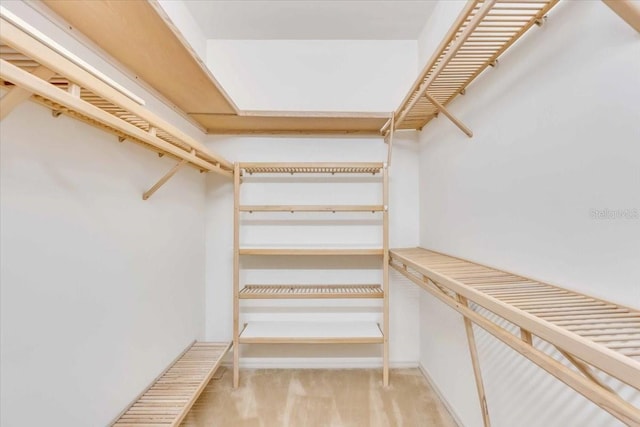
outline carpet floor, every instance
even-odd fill
[[[274,369],[242,370],[240,388],[232,389],[231,369],[220,368],[215,377],[208,385],[182,424],[183,427],[440,427],[456,427],[455,423],[439,399],[418,369],[395,369],[391,371],[390,386],[386,389],[381,382],[381,371],[377,369],[315,370],[291,369]]]

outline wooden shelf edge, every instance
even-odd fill
[[[282,256],[380,256],[384,254],[384,249],[380,248],[372,249],[298,249],[294,248],[288,249],[277,249],[255,248],[242,248],[238,250],[240,255]]]
[[[246,344],[379,344],[384,342],[384,337],[379,324],[375,322],[249,322],[245,327],[239,337],[239,343]],[[264,332],[266,330],[273,330],[273,334]],[[348,332],[353,332],[351,336]]]
[[[376,175],[385,168],[385,164],[380,162],[339,162],[335,163],[327,162],[248,162],[238,164],[240,169],[249,174],[294,174],[298,173],[311,174],[371,174]]]
[[[239,293],[239,299],[382,299],[384,295],[381,285],[246,285]],[[318,290],[323,290],[326,292],[318,292]]]
[[[385,210],[385,205],[241,205],[238,209],[242,212],[324,212],[381,212]]]

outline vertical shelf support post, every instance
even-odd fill
[[[241,182],[240,177],[241,172],[239,162],[234,163],[234,215],[233,213],[234,229],[233,278],[233,387],[236,388],[239,386],[239,331],[239,251],[239,237],[240,187]]]
[[[388,132],[388,145],[387,162],[386,167],[390,167],[391,164],[394,135],[395,127],[395,116],[392,112],[390,120],[390,124]]]
[[[384,164],[383,169],[383,291],[384,295],[383,304],[383,384],[385,387],[389,385],[389,207],[389,185],[388,164]],[[393,135],[393,123],[390,129],[391,135]]]

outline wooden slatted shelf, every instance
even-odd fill
[[[302,299],[307,298],[311,299],[348,298],[383,298],[384,294],[381,285],[375,284],[363,284],[361,285],[246,285],[239,293],[239,298],[244,299]]]
[[[557,2],[557,0],[514,1],[510,0],[470,0],[426,65],[403,101],[394,114],[393,129],[421,129],[426,125],[456,97],[464,91],[474,79],[488,67],[495,64],[500,56],[536,23],[541,24],[545,16]],[[392,125],[390,119],[382,129],[383,133]]]
[[[383,339],[382,331],[377,323],[358,321],[354,322],[253,322],[246,324],[239,338],[239,343],[252,344],[285,344],[289,343],[304,344],[359,344],[382,343]]]
[[[217,343],[195,342],[147,389],[111,424],[116,427],[143,426],[151,427],[156,426],[178,426],[185,417],[220,365],[222,359],[232,345],[228,343]]]
[[[311,174],[379,174],[384,167],[384,163],[364,163],[360,162],[352,163],[324,163],[320,162],[306,163],[268,163],[263,162],[259,163],[240,163],[239,168],[247,174],[294,174],[298,173]]]
[[[116,136],[122,141],[130,141],[163,155],[167,154],[203,171],[209,171],[232,177],[233,165],[221,157],[212,153],[201,143],[178,128],[145,108],[143,101],[66,51],[7,11],[3,10],[0,25],[0,76],[2,84],[15,99],[31,99],[52,110],[56,116],[63,114],[89,124]]]
[[[275,256],[375,256],[383,255],[384,251],[382,248],[375,248],[329,249],[317,249],[295,248],[242,248],[238,250],[240,255],[252,255]]]
[[[421,248],[391,249],[390,254],[392,267],[445,303],[550,373],[627,424],[640,426],[640,411],[606,386],[590,371],[594,368],[640,390],[640,310],[589,296],[523,276]],[[530,340],[534,336],[555,345],[585,376],[579,375],[532,345]],[[465,301],[473,303],[499,316],[520,328],[522,340],[484,311],[470,310]]]
[[[241,205],[238,209],[242,212],[315,212],[380,212],[385,210],[385,206],[381,205]]]

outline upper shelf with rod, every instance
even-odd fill
[[[116,135],[120,142],[127,141],[135,142],[162,155],[168,155],[178,160],[178,164],[142,197],[146,200],[183,165],[189,165],[205,172],[215,172],[229,177],[233,177],[233,164],[212,153],[201,143],[143,106],[144,102],[80,59],[76,57],[35,29],[3,8],[0,20],[0,84],[9,91],[0,99],[2,119],[22,102],[31,99],[51,109],[56,117],[64,114]]]
[[[451,28],[422,71],[400,106],[395,112],[393,118],[389,120],[380,131],[385,135],[391,130],[406,129],[421,129],[441,112],[454,122],[464,133],[471,137],[472,131],[445,108],[458,94],[463,94],[467,86],[487,67],[495,65],[500,55],[507,49],[535,24],[542,25],[545,16],[558,0],[469,0]]]

